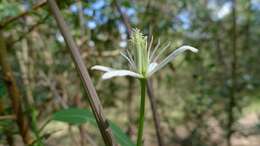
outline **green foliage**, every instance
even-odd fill
[[[95,120],[94,116],[91,111],[87,109],[69,108],[70,109],[65,109],[57,112],[53,114],[52,119],[56,121],[59,121],[74,125],[80,125],[85,123],[89,123],[94,126],[97,126],[96,120]],[[133,142],[130,139],[116,124],[110,121],[109,123],[113,133],[118,143],[122,145],[123,146],[134,146]]]
[[[87,123],[96,124],[96,123],[95,119],[93,115],[90,111],[86,109],[71,108],[67,109],[61,110],[53,114],[52,119],[58,121],[65,122],[69,124],[75,125],[79,125],[83,124],[87,122]]]
[[[2,21],[5,19],[3,18],[15,16],[21,12],[20,5],[17,3],[12,3],[6,1],[6,0],[2,0],[4,1],[0,3],[0,21]]]
[[[158,38],[160,38],[162,47],[168,41],[172,42],[170,51],[164,53],[162,57],[181,45],[192,45],[200,50],[196,55],[189,53],[179,57],[162,71],[157,73],[152,77],[157,106],[163,129],[167,129],[163,135],[167,145],[175,145],[210,146],[225,142],[226,137],[223,133],[227,133],[228,114],[230,111],[229,104],[232,87],[232,65],[233,61],[232,48],[233,24],[232,1],[228,0],[149,0],[145,1],[133,0],[117,0],[122,12],[127,16],[130,27],[140,29],[150,39],[153,34],[155,48]],[[30,12],[25,16],[15,20],[2,29],[6,42],[9,54],[8,59],[10,63],[22,97],[23,112],[30,118],[26,102],[28,97],[32,96],[37,114],[34,121],[30,120],[30,131],[33,131],[33,124],[40,126],[44,119],[50,115],[59,120],[74,125],[89,123],[96,126],[96,122],[89,110],[76,109],[64,110],[57,113],[52,114],[63,106],[73,106],[88,107],[88,102],[83,99],[87,95],[83,91],[78,75],[65,42],[62,40],[60,32],[47,4],[35,10],[31,10],[32,6],[39,1],[33,0],[0,0],[0,25],[9,18],[17,16],[27,8]],[[73,36],[80,50],[82,57],[87,68],[97,64],[119,68],[128,69],[125,59],[118,54],[129,47],[124,21],[114,4],[112,0],[86,0],[80,1],[82,5],[84,26],[81,26],[77,0],[57,0],[59,6]],[[235,131],[242,120],[250,113],[258,115],[260,111],[260,72],[259,57],[260,51],[259,47],[260,29],[260,0],[236,0],[236,28],[237,78],[235,94],[236,104],[233,108],[234,120],[233,126]],[[100,73],[89,71],[105,111],[114,122],[115,118],[124,128],[128,127],[131,134],[131,126],[136,125],[140,99],[138,95],[137,82],[131,81],[126,78],[118,78],[108,81],[100,81]],[[1,116],[12,115],[13,111],[11,99],[7,94],[8,91],[2,77],[2,70],[0,66],[0,110]],[[7,128],[11,134],[18,134],[17,123],[12,119],[0,120],[0,145],[6,145],[4,132]],[[145,135],[147,143],[156,143],[153,123],[149,108],[147,108]],[[110,122],[111,127],[118,141],[122,143],[128,138],[120,128]],[[182,131],[188,136],[177,135],[184,126],[190,129]],[[74,145],[68,137],[62,146]],[[61,137],[52,137],[53,141],[65,140]],[[232,139],[236,140],[237,136],[236,130]],[[259,119],[253,127],[259,127]],[[45,127],[40,135],[45,136]],[[96,26],[89,27],[89,21]],[[212,137],[219,137],[219,140],[212,140]],[[192,143],[178,143],[187,141]],[[32,135],[35,141],[36,136]],[[222,17],[218,17],[221,13]]]
[[[6,93],[6,88],[3,81],[1,79],[0,81],[0,100]]]

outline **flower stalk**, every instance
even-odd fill
[[[140,79],[140,84],[141,88],[140,92],[141,94],[141,99],[139,113],[138,131],[137,144],[137,146],[142,146],[143,144],[143,133],[144,125],[145,109],[145,104],[146,88],[146,79],[142,78],[144,79]]]

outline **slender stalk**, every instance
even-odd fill
[[[140,89],[141,93],[141,99],[140,108],[139,115],[140,113],[139,118],[138,132],[137,145],[138,146],[142,146],[143,144],[143,139],[142,141],[143,133],[144,125],[145,109],[145,102],[146,86],[146,79],[140,79],[141,91]]]

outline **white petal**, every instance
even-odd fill
[[[180,54],[181,54],[187,50],[189,50],[195,53],[198,52],[198,49],[195,48],[190,46],[183,46],[179,48],[174,51],[169,55],[158,65],[150,72],[149,71],[148,76],[150,76],[154,73],[162,68],[168,63],[174,59],[175,59],[175,57],[179,55]]]
[[[149,64],[148,69],[148,75],[150,71],[151,72],[158,64],[156,62],[152,62],[154,63]]]
[[[109,67],[98,65],[94,65],[96,66],[91,67],[91,70],[97,70],[105,72],[112,71],[113,69]]]
[[[115,77],[128,76],[137,77],[135,78],[139,78],[143,77],[141,75],[131,71],[125,70],[111,70],[113,71],[109,71],[103,74],[102,79],[104,80],[109,79]]]

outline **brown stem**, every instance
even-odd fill
[[[30,137],[28,124],[27,122],[24,114],[22,110],[21,94],[20,93],[17,87],[15,79],[12,72],[11,67],[8,61],[8,58],[6,46],[2,32],[0,32],[0,65],[1,65],[4,78],[6,86],[7,86],[9,95],[11,99],[12,107],[13,110],[16,116],[16,120],[19,130],[21,137],[22,135],[23,142],[27,145],[31,144],[32,142],[31,135]]]
[[[129,39],[131,32],[131,27],[128,16],[123,13],[117,1],[118,0],[113,0],[113,4],[114,4],[117,10],[121,17],[121,19],[122,19],[124,24],[127,29],[127,35]]]
[[[82,1],[80,0],[76,0],[78,8],[79,15],[78,13],[79,17],[79,21],[80,25],[81,36],[84,36],[85,34],[85,21],[83,11]]]
[[[62,15],[55,1],[56,0],[47,0],[48,3],[57,23],[60,30],[68,47],[69,47],[72,58],[79,74],[85,91],[89,94],[89,98],[88,99],[90,103],[91,108],[95,117],[100,131],[102,135],[104,141],[107,146],[112,146],[116,145],[110,127],[109,129],[109,124],[105,117],[103,112],[103,108],[100,101],[95,89],[88,72],[80,55],[79,50],[74,41],[70,33]]]
[[[232,136],[234,132],[233,127],[233,125],[235,121],[234,113],[234,109],[236,106],[236,98],[237,80],[237,48],[236,43],[237,39],[236,28],[236,0],[233,0],[232,15],[232,38],[231,36],[232,42],[232,58],[231,71],[231,75],[232,85],[230,91],[230,97],[228,111],[228,125],[227,141],[227,145],[230,146],[232,145],[231,140]]]
[[[156,101],[153,91],[152,83],[151,80],[148,80],[147,85],[147,90],[150,103],[152,112],[152,115],[153,119],[156,132],[157,139],[158,143],[159,146],[164,146],[164,143],[161,133],[160,120],[156,105]]]

